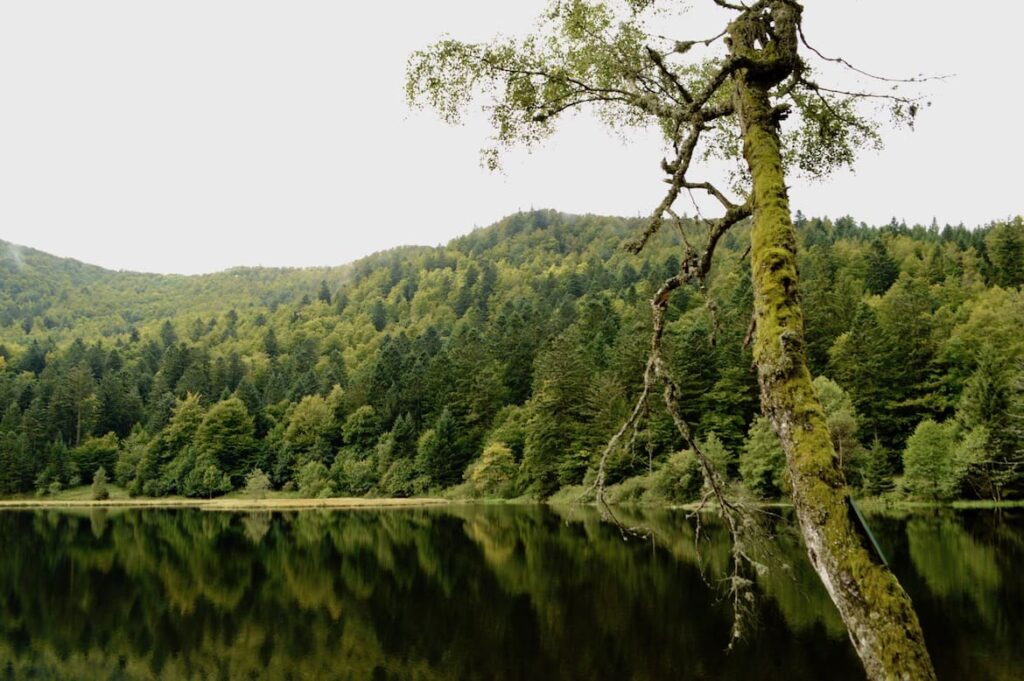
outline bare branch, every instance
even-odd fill
[[[730,207],[722,217],[713,222],[709,230],[708,245],[701,259],[699,272],[702,279],[706,278],[711,268],[715,249],[719,240],[730,228],[742,220],[752,215],[753,209],[750,199],[744,204]]]
[[[802,22],[797,26],[800,39],[806,48],[825,61],[842,65],[852,71],[872,79],[885,82],[898,83],[919,83],[937,80],[946,80],[956,74],[949,74],[930,76],[922,76],[907,78],[896,78],[881,76],[860,69],[841,57],[830,57],[823,54],[818,50],[809,44],[802,29]]]
[[[823,92],[857,98],[883,99],[905,104],[912,104],[923,100],[923,97],[909,97],[897,95],[881,93],[850,91],[831,88],[822,86],[813,81],[805,79],[801,79],[801,83],[811,90],[817,92]]]
[[[548,118],[552,117],[574,107],[585,105],[585,104],[606,102],[631,103],[627,100],[619,97],[596,96],[574,99],[568,99],[565,104],[552,108],[548,108],[537,110],[533,117],[534,122],[542,122]]]
[[[689,136],[685,140],[675,162],[671,164],[663,163],[665,170],[671,173],[671,177],[668,181],[670,185],[669,189],[664,198],[652,214],[646,227],[642,233],[625,244],[625,249],[634,254],[639,253],[650,239],[656,234],[662,225],[666,211],[671,208],[677,198],[685,180],[685,175],[689,168],[696,147],[704,127],[702,123],[698,122],[692,124]]]
[[[814,94],[829,113],[836,119],[843,122],[869,136],[874,133],[869,126],[855,116],[844,114],[836,109],[832,102],[821,93],[828,90],[821,88],[811,81],[801,80],[801,84],[805,85]],[[791,96],[795,102],[797,98]],[[912,103],[911,106],[917,106]]]
[[[727,210],[735,207],[735,204],[728,199],[723,193],[710,183],[705,181],[694,183],[684,181],[681,186],[689,190],[698,189],[706,191],[710,195],[714,196],[723,206]]]
[[[602,503],[606,474],[606,465],[609,456],[617,447],[622,438],[628,430],[636,425],[646,406],[650,392],[651,380],[653,369],[653,360],[649,359],[644,374],[643,389],[629,417],[606,445],[599,460],[598,472],[594,482],[581,496],[581,500],[587,496],[591,491],[595,491],[597,503]]]

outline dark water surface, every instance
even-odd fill
[[[718,585],[729,558],[724,534],[713,530],[698,559],[691,521],[682,513],[662,511],[628,517],[656,529],[659,541],[626,540],[589,510],[479,506],[437,509],[240,514],[179,510],[0,512],[0,678],[113,679],[727,679],[857,679],[864,678],[833,607],[811,571],[795,534],[780,523],[768,575],[758,579],[755,630],[727,654],[731,613]],[[927,512],[903,517],[874,516],[870,519],[887,557],[914,599],[941,679],[1024,679],[1024,512]]]

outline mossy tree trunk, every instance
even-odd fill
[[[802,142],[787,150],[813,173],[848,164],[855,149],[875,139],[871,128],[848,105],[857,94],[821,87],[809,78],[801,55],[800,0],[712,0],[734,14],[725,34],[730,55],[681,64],[692,47],[713,45],[720,36],[698,41],[673,41],[646,33],[645,20],[634,18],[657,3],[629,1],[634,19],[622,18],[603,3],[562,3],[544,20],[554,30],[537,39],[482,45],[443,40],[411,58],[406,89],[411,100],[435,107],[447,121],[458,121],[478,85],[489,87],[497,144],[539,141],[552,132],[560,113],[594,105],[603,119],[615,125],[654,120],[670,140],[674,154],[661,162],[669,187],[641,234],[625,245],[636,254],[658,232],[682,191],[703,191],[723,205],[724,215],[708,223],[708,242],[702,253],[687,243],[681,272],[669,278],[655,296],[651,354],[644,376],[644,388],[630,416],[604,449],[596,485],[600,497],[606,459],[644,411],[655,378],[666,384],[666,402],[682,437],[698,451],[677,407],[678,392],[660,358],[661,334],[670,294],[685,283],[705,284],[718,240],[741,219],[753,218],[752,252],[757,338],[755,345],[763,409],[781,439],[786,453],[796,510],[810,558],[846,624],[870,678],[934,679],[934,675],[919,624],[907,596],[889,570],[867,548],[869,539],[853,521],[849,494],[808,372],[796,260],[796,236],[789,210],[778,124],[793,108],[800,113],[794,133]],[[730,126],[738,117],[743,141],[743,154],[753,180],[753,193],[739,204],[708,182],[690,181],[688,172],[704,133]],[[914,118],[915,100],[892,95],[861,93],[894,102],[894,116]],[[853,68],[844,61],[817,54],[821,59]],[[715,495],[724,506],[731,506],[716,486]],[[718,148],[728,157],[733,149],[728,143]],[[715,469],[700,455],[712,480]]]
[[[732,56],[746,65],[735,73],[734,103],[740,115],[743,152],[753,180],[752,259],[756,324],[755,360],[758,370],[762,407],[784,445],[792,488],[792,499],[811,562],[840,613],[869,678],[926,680],[936,678],[910,599],[889,569],[874,556],[852,514],[849,496],[806,361],[805,334],[798,284],[797,237],[790,213],[778,128],[780,111],[772,108],[770,92],[798,68],[797,35],[800,8],[797,3],[780,0],[771,4],[771,23],[764,22],[763,15],[745,12],[729,26]]]

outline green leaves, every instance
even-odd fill
[[[516,144],[533,145],[553,133],[555,121],[563,114],[589,106],[610,128],[628,128],[655,122],[667,131],[678,130],[676,103],[667,92],[664,77],[645,52],[652,37],[645,34],[631,12],[616,11],[611,3],[594,3],[572,0],[551,4],[537,33],[522,39],[501,39],[485,45],[465,43],[447,38],[411,55],[407,66],[406,95],[411,106],[431,108],[448,123],[460,123],[473,101],[479,101],[490,116],[495,145],[486,149],[482,159],[487,167],[497,167],[498,148]]]
[[[796,115],[782,124],[784,152],[784,158],[790,168],[811,179],[822,179],[838,169],[851,168],[861,150],[877,150],[881,148],[882,140],[877,122],[862,114],[858,97],[825,93],[816,87],[799,85],[787,97],[795,106]]]
[[[952,422],[938,424],[930,419],[926,419],[919,424],[909,439],[903,455],[904,473],[904,487],[918,498],[931,499],[945,499],[953,496],[961,481],[956,476],[957,471],[953,464],[953,453],[956,442],[956,424]]]

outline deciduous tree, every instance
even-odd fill
[[[751,250],[756,328],[753,346],[764,412],[784,445],[793,492],[792,496],[810,559],[839,610],[870,678],[935,678],[911,601],[886,566],[871,555],[851,517],[848,491],[807,366],[803,314],[800,303],[796,236],[787,196],[787,171],[799,171],[819,176],[853,161],[857,148],[879,141],[875,128],[858,113],[862,94],[820,84],[804,55],[850,67],[846,60],[826,57],[809,45],[802,28],[803,5],[796,0],[760,0],[747,4],[713,0],[731,14],[722,33],[702,40],[671,39],[651,30],[652,11],[667,4],[653,0],[627,0],[623,2],[554,1],[538,34],[522,39],[475,45],[447,39],[411,56],[406,89],[411,101],[431,106],[453,123],[482,91],[487,95],[497,146],[537,142],[548,136],[564,113],[590,106],[610,127],[653,125],[664,133],[668,157],[661,162],[669,188],[642,231],[628,245],[636,253],[676,214],[672,208],[684,192],[704,192],[722,205],[722,217],[708,222],[703,244],[685,243],[679,272],[666,280],[653,299],[654,330],[644,389],[630,422],[640,417],[653,383],[659,383],[682,438],[693,441],[692,429],[680,414],[678,387],[660,355],[665,313],[672,293],[690,281],[703,290],[717,244],[731,227],[749,217],[752,225]],[[708,153],[739,161],[741,199],[730,198],[722,188],[691,173],[692,161]],[[913,119],[918,105],[914,100],[886,91],[872,95],[891,104],[895,116]],[[713,484],[732,529],[738,526],[717,482]],[[628,423],[609,443],[602,462],[632,424]],[[699,49],[723,45],[708,58],[692,57]],[[489,166],[497,165],[498,151],[484,152]],[[697,444],[693,449],[708,467]]]

